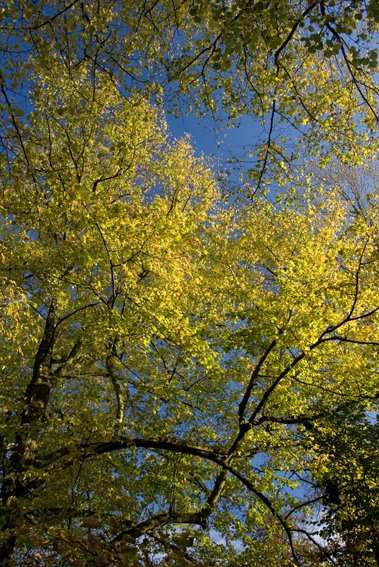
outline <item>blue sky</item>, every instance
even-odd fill
[[[171,115],[167,114],[167,119],[170,131],[174,137],[179,138],[185,134],[189,134],[197,154],[203,154],[206,156],[213,154],[218,158],[224,160],[231,155],[241,154],[244,145],[252,145],[256,143],[258,137],[262,132],[262,128],[250,117],[243,117],[239,127],[234,127],[226,128],[219,124],[215,124],[212,119],[203,120],[200,124],[196,116],[191,115],[187,116],[183,113],[179,118],[175,118]]]

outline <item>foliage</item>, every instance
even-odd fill
[[[313,448],[318,447],[318,458],[314,478],[325,493],[325,502],[329,510],[324,526],[326,530],[325,537],[333,539],[336,533],[342,534],[344,542],[335,542],[335,554],[349,562],[357,561],[359,565],[377,565],[379,558],[378,538],[379,528],[378,520],[379,492],[377,473],[379,462],[378,447],[379,449],[377,423],[365,415],[364,409],[357,404],[348,402],[338,407],[328,418],[328,424],[318,423],[310,432]]]
[[[361,206],[352,209],[338,182],[326,185],[311,172],[288,179],[268,167],[283,150],[274,145],[274,120],[282,115],[297,128],[306,115],[308,124],[298,141],[318,156],[337,148],[373,155],[367,132],[356,128],[357,108],[369,129],[375,126],[373,55],[365,56],[365,30],[376,30],[378,16],[374,2],[303,2],[240,2],[220,4],[163,2],[139,2],[3,3],[1,46],[3,55],[1,144],[0,281],[2,296],[0,326],[1,465],[0,555],[3,565],[259,565],[355,565],[357,539],[366,534],[366,546],[359,551],[369,566],[375,564],[377,476],[369,464],[377,454],[377,432],[369,420],[377,409],[378,288],[378,198],[373,190]],[[227,200],[220,193],[211,161],[196,157],[188,139],[171,140],[159,99],[168,96],[170,83],[209,107],[223,100],[232,119],[247,110],[263,118],[268,113],[269,140],[263,145],[246,194],[257,196],[247,204],[229,193]],[[278,189],[271,199],[256,190],[267,174]],[[360,49],[346,51],[345,37],[360,39]],[[316,93],[306,86],[317,77],[323,89]],[[346,86],[341,61],[352,78]],[[23,115],[21,97],[27,97]]]
[[[249,195],[262,188],[273,175],[280,177],[291,175],[294,163],[312,154],[326,162],[335,157],[343,161],[361,163],[375,155],[377,146],[376,131],[378,119],[376,75],[378,58],[376,41],[379,17],[376,1],[358,0],[300,0],[235,0],[228,2],[221,0],[173,0],[145,1],[135,0],[107,2],[102,0],[90,3],[39,0],[35,1],[2,1],[3,24],[0,45],[3,65],[3,95],[9,98],[26,82],[30,82],[36,62],[47,70],[56,59],[72,71],[84,64],[91,67],[93,76],[109,78],[124,94],[142,90],[159,103],[161,99],[176,112],[180,112],[185,102],[201,115],[210,113],[216,121],[227,118],[236,123],[245,113],[253,116],[262,126],[260,139],[252,139],[248,149],[250,166],[245,174],[251,182],[248,188]],[[18,112],[25,110],[21,97]]]

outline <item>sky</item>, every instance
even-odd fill
[[[256,147],[257,141],[267,138],[267,131],[249,116],[243,115],[238,126],[227,126],[225,117],[225,123],[217,123],[211,118],[203,118],[201,123],[196,115],[186,115],[184,109],[179,118],[176,118],[166,111],[166,117],[170,134],[174,138],[181,138],[186,135],[190,135],[190,141],[195,151],[195,155],[209,159],[209,163],[217,178],[223,179],[227,183],[230,204],[234,202],[236,195],[240,194],[239,189],[246,185],[245,168],[241,170],[236,158],[241,158],[247,168],[253,163],[248,156],[248,147]],[[227,177],[224,172],[228,170]],[[219,113],[217,118],[223,115]]]
[[[246,116],[242,118],[240,126],[226,129],[214,124],[212,120],[204,120],[199,124],[197,117],[191,115],[186,117],[184,114],[177,119],[170,115],[166,115],[171,134],[175,137],[180,137],[186,134],[190,135],[195,149],[198,153],[202,153],[207,156],[215,153],[216,157],[231,154],[240,153],[244,145],[254,144],[261,131],[261,129],[253,119]]]
[[[191,115],[186,115],[182,111],[181,117],[175,118],[168,112],[166,116],[170,133],[175,138],[180,138],[186,135],[190,135],[191,143],[197,156],[201,156],[208,157],[214,160],[214,168],[216,172],[219,167],[224,168],[228,166],[228,160],[242,155],[247,146],[253,146],[257,143],[258,137],[264,135],[264,128],[261,126],[249,116],[242,116],[239,126],[227,127],[226,124],[217,124],[210,118],[205,118],[200,123],[198,117]]]

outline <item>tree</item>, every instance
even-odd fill
[[[236,123],[245,113],[253,116],[262,126],[261,139],[252,139],[248,152],[250,164],[247,172],[249,197],[265,187],[265,182],[275,176],[281,179],[291,175],[295,163],[315,155],[324,162],[337,158],[345,162],[361,163],[376,156],[376,132],[379,113],[377,106],[377,37],[379,14],[376,1],[356,0],[347,3],[342,0],[272,0],[264,2],[256,0],[213,1],[201,0],[124,1],[84,3],[75,0],[66,4],[60,1],[12,2],[2,2],[3,21],[0,48],[3,64],[3,97],[10,99],[22,84],[30,82],[36,65],[48,70],[52,62],[58,60],[72,71],[83,64],[91,67],[93,76],[107,77],[125,94],[141,90],[159,103],[163,90],[165,102],[179,113],[184,103],[201,115],[210,113],[215,120],[227,118]]]
[[[157,3],[151,6],[100,3],[59,5],[23,2],[3,5],[2,153],[0,231],[2,308],[1,327],[1,473],[0,555],[3,565],[180,565],[272,565],[273,559],[285,565],[333,565],[340,550],[319,540],[340,533],[348,547],[370,519],[362,513],[369,491],[377,487],[376,474],[369,475],[356,499],[354,483],[349,480],[349,462],[367,475],[367,454],[374,455],[375,434],[370,432],[371,445],[360,451],[360,440],[366,437],[365,413],[377,410],[376,350],[378,346],[378,202],[373,194],[363,208],[352,212],[343,194],[303,175],[278,189],[274,200],[259,194],[249,205],[221,197],[210,162],[196,158],[188,140],[171,141],[149,71],[161,72],[172,53],[157,32],[166,21],[167,38],[182,29],[181,46],[198,28],[199,10],[205,10],[203,22],[210,23],[208,9],[199,2],[189,16],[184,5]],[[21,116],[18,88],[32,69],[26,112]],[[14,62],[11,51],[20,32],[26,33],[19,49],[32,49]],[[342,476],[338,506],[325,496]],[[334,11],[345,34],[348,21],[341,3]],[[267,27],[273,29],[277,18],[256,3],[253,10],[267,14]],[[297,35],[287,22],[288,39],[279,56]],[[368,24],[375,26],[374,4],[368,6]],[[375,559],[371,544],[363,551],[371,565]],[[320,507],[324,515],[321,527],[312,525]],[[123,15],[124,26],[114,27],[115,15]],[[142,63],[133,61],[138,49],[145,54]],[[357,448],[347,463],[348,443]],[[249,21],[241,14],[241,34]],[[306,40],[300,46],[311,57]],[[138,76],[145,88],[134,88]],[[175,71],[182,55],[171,62]],[[346,437],[335,434],[343,425]],[[353,16],[363,4],[355,2]],[[316,18],[315,26],[329,28]],[[333,4],[318,3],[320,10]]]
[[[337,196],[308,191],[284,197],[276,205],[260,199],[250,210],[223,206],[212,173],[203,161],[195,158],[187,140],[169,143],[162,118],[140,97],[126,99],[107,83],[94,84],[83,71],[70,78],[58,65],[52,82],[35,93],[36,109],[28,121],[6,136],[12,154],[2,175],[2,285],[4,297],[2,323],[2,375],[3,563],[54,562],[82,564],[132,564],[161,552],[168,562],[220,563],[246,546],[258,549],[260,539],[276,538],[280,555],[301,564],[301,515],[314,499],[294,493],[295,486],[310,474],[317,476],[316,445],[309,446],[308,425],[323,422],[340,398],[372,407],[375,400],[375,358],[370,354],[377,345],[377,208],[374,204],[364,217],[348,215],[345,203]]]
[[[324,493],[324,499],[328,512],[324,526],[326,539],[334,540],[335,555],[340,557],[341,565],[379,565],[378,533],[379,529],[377,513],[379,493],[377,474],[378,462],[378,430],[376,420],[366,415],[365,408],[350,401],[337,408],[328,418],[328,426],[320,422],[310,430],[309,435],[312,439],[312,447],[317,445],[319,454],[314,477]]]

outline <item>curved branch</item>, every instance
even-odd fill
[[[300,24],[301,24],[309,13],[319,4],[320,4],[320,0],[319,0],[309,5],[307,8],[301,15],[301,16],[294,24],[285,40],[283,42],[275,52],[274,55],[275,64],[278,65],[279,61],[279,57],[286,47],[291,40]]]
[[[118,534],[114,541],[118,541],[127,534],[133,537],[139,537],[167,523],[183,523],[196,524],[206,528],[206,520],[212,509],[219,499],[223,490],[227,473],[231,473],[236,478],[257,497],[261,500],[282,526],[287,536],[294,559],[298,565],[297,556],[293,545],[291,528],[275,509],[268,497],[257,489],[253,484],[231,465],[228,456],[199,446],[191,445],[179,440],[170,440],[150,438],[121,438],[114,440],[91,443],[81,443],[76,448],[75,454],[82,453],[86,459],[94,455],[99,455],[129,448],[140,448],[165,450],[199,457],[212,462],[221,467],[223,471],[217,477],[214,488],[206,503],[200,511],[189,513],[178,513],[173,511],[155,516]],[[70,450],[65,447],[40,459],[40,464],[48,467],[70,454]]]
[[[129,536],[135,539],[143,535],[147,535],[153,532],[159,528],[168,524],[194,524],[204,528],[206,527],[200,513],[196,512],[192,513],[185,513],[170,512],[166,513],[158,514],[132,527],[127,528],[115,536],[110,544],[114,544],[121,540],[126,536]]]
[[[69,5],[65,6],[60,10],[50,17],[41,23],[35,26],[31,26],[31,27],[26,29],[31,29],[35,31],[49,24],[59,17],[64,14],[72,8],[78,1],[79,0],[73,0]]]
[[[58,461],[67,457],[73,452],[82,454],[87,458],[96,455],[100,455],[125,449],[138,448],[167,450],[172,452],[185,454],[200,457],[212,461],[221,466],[226,455],[198,446],[188,444],[180,440],[171,440],[155,438],[131,438],[122,436],[117,439],[88,443],[90,442],[81,443],[72,448],[64,447],[39,458],[39,462],[42,467],[49,467]],[[73,457],[69,461],[71,464]]]
[[[346,44],[341,38],[340,34],[337,31],[327,20],[325,23],[326,28],[331,32],[333,37],[336,39],[340,46],[341,52],[352,81],[363,100],[371,111],[377,122],[379,122],[379,117],[375,110],[368,99],[365,95],[353,71],[351,62],[350,62],[345,48],[344,43]],[[322,13],[325,15],[325,8],[322,1],[320,4]]]

